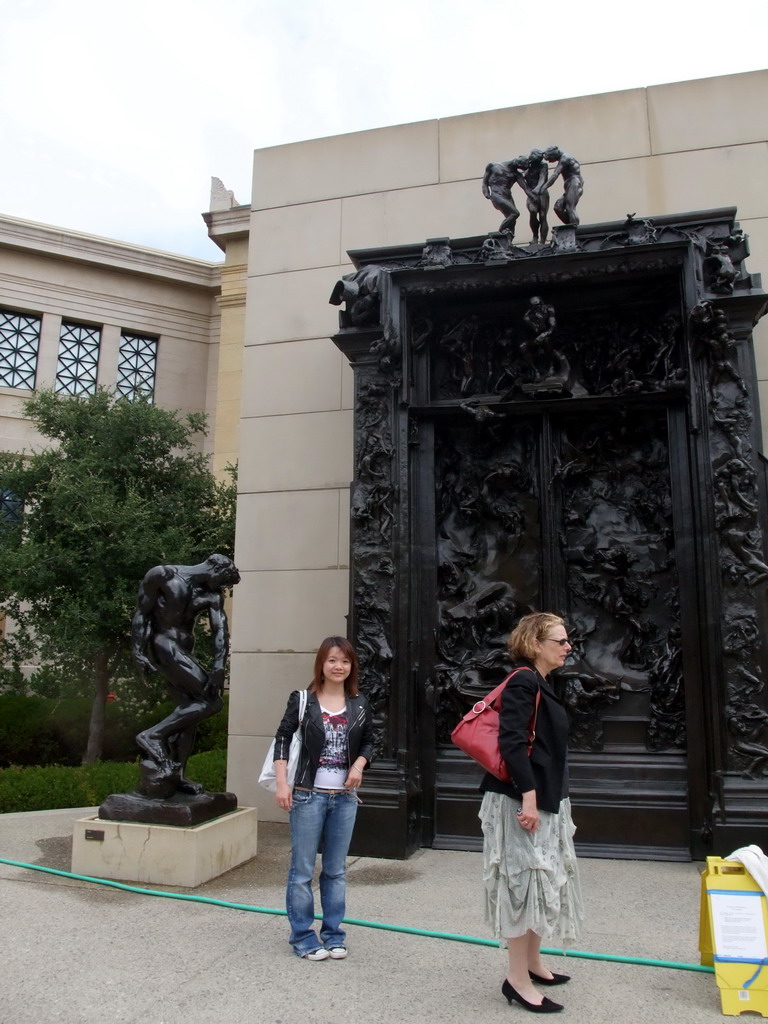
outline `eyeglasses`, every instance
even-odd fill
[[[567,646],[571,646],[570,641],[567,637],[565,638],[552,638],[546,637],[542,639],[557,643],[562,647]]]

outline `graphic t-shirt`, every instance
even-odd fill
[[[325,732],[325,742],[314,781],[314,787],[325,789],[343,789],[349,768],[348,763],[347,738],[348,724],[346,709],[339,712],[331,712],[321,706],[321,710]]]

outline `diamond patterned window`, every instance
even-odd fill
[[[0,386],[33,390],[35,383],[41,326],[41,318],[37,316],[22,314],[0,309]]]
[[[22,517],[23,505],[21,499],[16,496],[11,490],[0,490],[0,528],[18,521]]]
[[[96,389],[100,342],[100,328],[63,321],[61,327],[55,389],[57,393],[68,395],[80,395],[94,393]]]
[[[121,338],[118,363],[116,389],[119,394],[131,400],[141,397],[153,399],[154,394],[158,339],[123,331]]]

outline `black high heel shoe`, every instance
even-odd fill
[[[537,983],[546,986],[553,986],[563,984],[570,980],[570,976],[553,972],[553,978],[549,979],[540,976],[529,970],[529,977]]]
[[[502,993],[506,998],[509,1005],[514,1000],[524,1007],[527,1010],[537,1013],[550,1013],[562,1011],[563,1006],[544,996],[541,1004],[537,1004],[531,1003],[524,999],[512,986],[505,978],[502,987]]]

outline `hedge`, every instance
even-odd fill
[[[138,763],[100,762],[76,767],[59,765],[27,767],[14,766],[0,769],[0,813],[22,812],[73,807],[98,806],[109,794],[127,792],[135,788],[138,778]],[[202,783],[208,791],[223,792],[226,785],[226,750],[218,749],[191,755],[187,768],[189,777]]]

